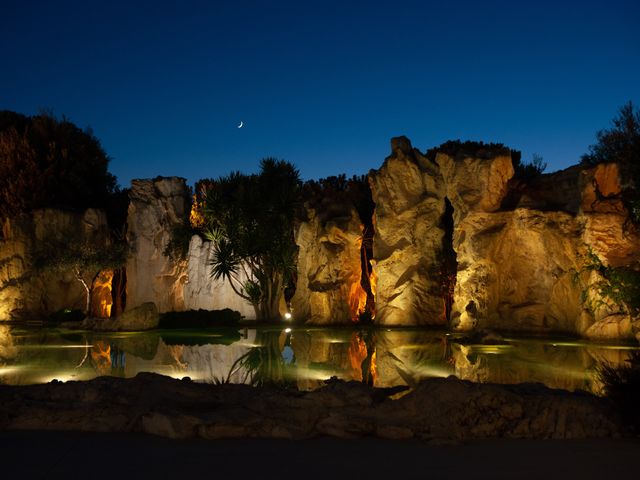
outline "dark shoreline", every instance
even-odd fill
[[[454,378],[425,380],[407,392],[407,387],[373,388],[357,382],[331,381],[323,388],[309,392],[288,389],[228,384],[210,385],[145,373],[130,379],[103,377],[83,382],[53,382],[46,384],[23,386],[0,386],[0,430],[45,430],[99,432],[145,433],[180,439],[264,438],[301,439],[329,436],[345,439],[371,437],[396,440],[461,441],[496,438],[551,439],[611,438],[623,436],[625,429],[608,400],[587,393],[550,389],[540,384],[501,385],[472,383]]]

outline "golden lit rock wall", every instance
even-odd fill
[[[443,181],[437,165],[412,148],[408,139],[400,137],[392,140],[392,152],[379,170],[370,172],[369,177],[373,198],[376,205],[374,216],[376,230],[373,247],[374,271],[377,277],[376,294],[376,323],[384,325],[442,325],[446,323],[443,299],[439,291],[440,281],[439,276],[440,254],[444,232],[440,225],[445,210]]]
[[[98,244],[104,244],[108,238],[108,229],[105,213],[91,208],[81,213],[47,209],[42,209],[10,219],[6,219],[2,224],[2,235],[0,235],[0,320],[20,319],[29,320],[39,319],[63,308],[85,309],[85,291],[71,271],[60,273],[40,273],[32,270],[30,254],[34,247],[46,240],[68,240],[69,236]]]
[[[362,240],[362,227],[357,213],[353,207],[344,208],[344,215],[334,217],[322,222],[313,209],[308,209],[308,220],[300,224],[296,231],[295,240],[299,248],[296,292],[291,302],[294,317],[306,319],[313,324],[350,323],[356,319],[362,293],[366,303],[366,294],[360,285],[361,275],[360,249]]]

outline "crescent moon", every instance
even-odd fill
[[[243,126],[243,121],[241,121],[237,128],[242,128]]]

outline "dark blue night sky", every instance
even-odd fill
[[[608,126],[618,107],[630,99],[640,105],[640,2],[612,0],[597,2],[555,2],[307,1],[152,2],[86,1],[82,2],[3,0],[0,16],[0,107],[32,115],[44,108],[71,119],[81,127],[91,126],[112,159],[111,169],[124,187],[132,178],[174,174],[194,180],[226,174],[231,170],[256,171],[259,160],[269,155],[295,162],[305,179],[341,173],[365,173],[371,168],[378,168],[389,151],[389,138],[404,133],[422,150],[456,138],[500,142],[523,151],[524,161],[539,153],[553,170],[575,163],[593,141],[596,130]]]

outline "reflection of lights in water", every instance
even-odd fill
[[[3,366],[5,367],[0,367],[0,376],[7,375],[19,371],[23,368],[19,366]]]
[[[428,348],[431,346],[428,344],[405,344],[407,345],[402,345],[394,346],[393,349],[404,350],[423,350]]]
[[[80,348],[84,349],[88,347],[93,347],[93,344],[85,345],[87,344],[79,345],[54,345],[49,344],[47,345],[21,345],[20,348],[22,350],[28,350],[59,349],[80,349]]]
[[[341,377],[342,375],[338,372],[330,370],[319,369],[304,367],[297,367],[296,372],[300,378],[311,380],[327,380],[332,377],[335,376]],[[351,378],[347,378],[347,380],[351,380]]]
[[[291,333],[292,329],[291,328],[287,328],[283,331],[286,333]]]
[[[439,366],[429,365],[420,365],[410,371],[410,372],[419,376],[428,377],[445,378],[452,375],[452,371],[443,367]]]
[[[343,344],[350,343],[350,340],[341,339],[335,338],[327,338],[323,340],[322,343],[337,344]]]

